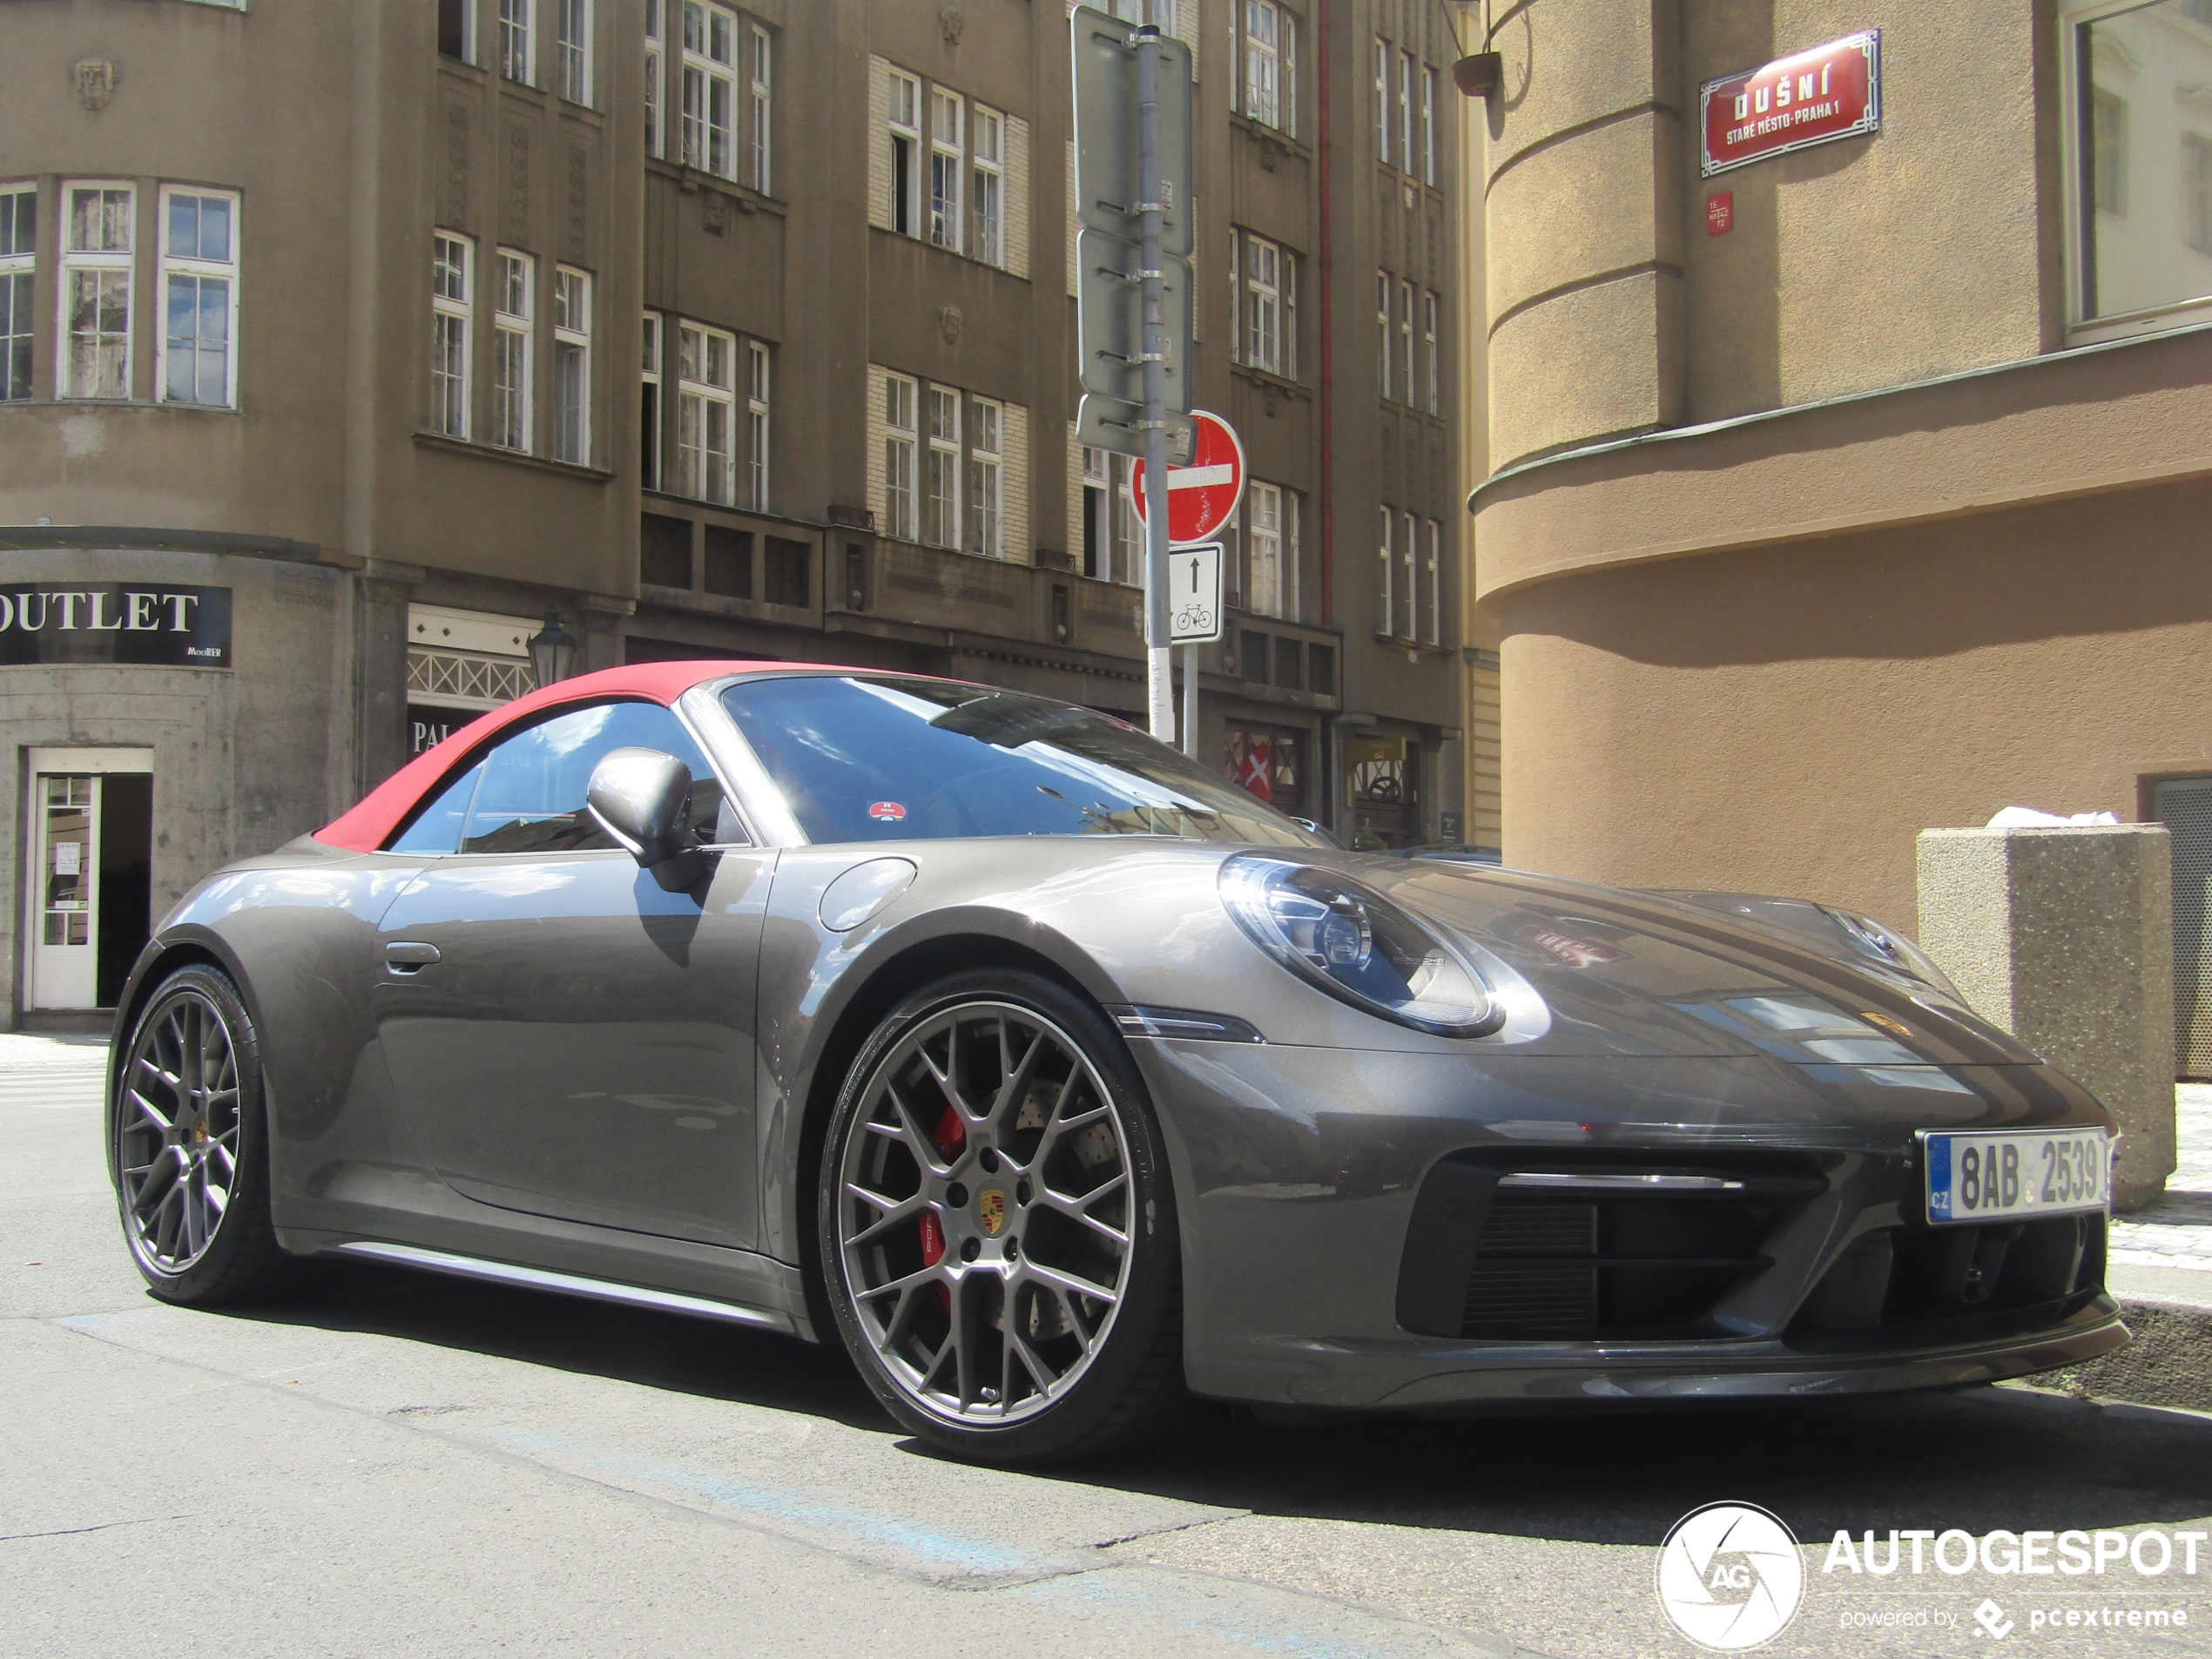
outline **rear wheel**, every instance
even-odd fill
[[[1096,1453],[1143,1437],[1176,1418],[1189,1400],[1182,1381],[1180,1285],[1173,1197],[1157,1128],[1127,1051],[1096,1008],[1038,975],[997,970],[947,979],[911,999],[884,1020],[851,1069],[825,1143],[819,1211],[824,1274],[842,1337],[880,1399],[910,1432],[965,1455],[1001,1461],[1049,1461]]]
[[[234,983],[218,969],[195,963],[168,976],[147,1001],[128,1039],[111,1107],[111,1130],[121,1224],[133,1260],[156,1295],[179,1304],[208,1305],[250,1298],[277,1288],[289,1263],[275,1243],[269,1207],[270,1165],[258,1047],[252,1022]]]

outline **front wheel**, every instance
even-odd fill
[[[269,1148],[257,1042],[252,1021],[233,981],[213,968],[195,963],[170,974],[148,1000],[127,1041],[111,1107],[111,1142],[121,1224],[132,1259],[157,1297],[198,1306],[247,1299],[276,1289],[290,1263],[274,1241],[269,1204]]]
[[[993,970],[947,979],[907,1000],[879,1026],[850,1069],[825,1142],[818,1209],[823,1271],[841,1335],[865,1377],[891,1414],[911,1433],[963,1455],[996,1461],[1047,1462],[1093,1454],[1146,1437],[1177,1417],[1188,1403],[1182,1374],[1179,1263],[1173,1197],[1158,1130],[1128,1053],[1097,1009],[1053,982],[1027,973]]]

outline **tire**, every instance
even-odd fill
[[[826,1294],[848,1352],[887,1412],[910,1433],[965,1459],[1034,1465],[1073,1460],[1128,1447],[1179,1424],[1192,1409],[1182,1369],[1182,1305],[1177,1211],[1159,1128],[1128,1050],[1096,1007],[1040,975],[989,969],[944,979],[912,996],[885,1017],[849,1069],[824,1141],[817,1206],[819,1245]]]
[[[234,982],[215,968],[195,963],[171,974],[149,997],[128,1038],[110,1109],[110,1150],[122,1231],[133,1261],[157,1298],[185,1305],[208,1306],[266,1298],[286,1283],[293,1263],[275,1243],[269,1199],[271,1182],[266,1110],[254,1027]]]

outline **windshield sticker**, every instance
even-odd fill
[[[879,801],[871,805],[867,810],[870,817],[874,819],[892,821],[903,820],[907,815],[907,810],[902,804],[892,801]]]

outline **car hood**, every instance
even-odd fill
[[[1860,956],[1827,954],[1801,934],[1666,897],[1517,872],[1373,859],[1357,861],[1360,876],[1472,949],[1493,974],[1501,967],[1534,988],[1550,1013],[1550,1030],[1533,1048],[1681,1056],[1766,1055],[1806,1067],[1847,1069],[1858,1077],[1891,1067],[2038,1063],[2037,1055],[1937,987]]]

